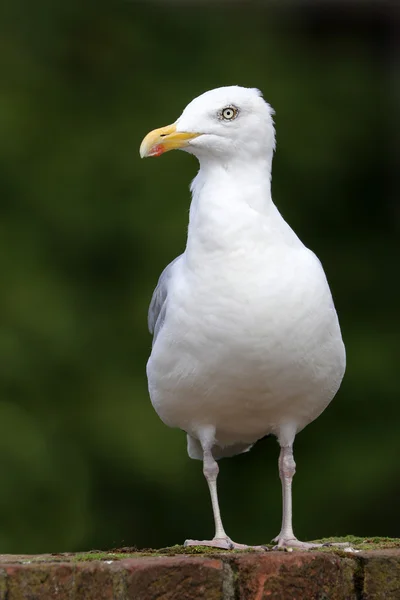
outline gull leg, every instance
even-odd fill
[[[227,537],[222,522],[219,505],[217,487],[217,477],[219,473],[219,468],[218,464],[213,457],[211,451],[207,450],[204,453],[203,471],[207,481],[210,493],[212,505],[215,527],[215,534],[214,539],[227,539]]]
[[[313,543],[299,541],[294,534],[292,526],[292,480],[296,470],[296,465],[293,456],[293,444],[285,446],[282,444],[279,459],[279,472],[282,485],[282,497],[283,501],[282,514],[282,525],[280,534],[272,540],[278,544],[273,549],[280,549],[289,547],[307,550],[320,547],[327,546],[349,547],[349,543]]]
[[[292,547],[304,549],[310,549],[322,546],[322,544],[316,544],[298,541],[294,534],[292,526],[292,480],[296,470],[296,465],[293,456],[293,444],[285,446],[282,444],[279,459],[279,473],[282,485],[282,525],[280,533],[273,541],[278,543],[274,549],[278,549],[288,547]]]
[[[261,547],[253,547],[242,544],[235,543],[229,538],[225,532],[222,522],[219,505],[217,489],[217,478],[219,471],[218,465],[212,454],[210,446],[202,444],[203,448],[203,472],[208,484],[210,493],[215,525],[215,537],[211,540],[185,540],[185,546],[210,546],[228,550],[235,549],[246,549],[253,548],[259,550],[265,550]]]

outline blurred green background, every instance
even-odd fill
[[[152,342],[146,327],[147,306],[161,269],[184,248],[189,204],[188,186],[198,167],[193,157],[175,151],[157,160],[140,161],[138,147],[148,130],[173,122],[191,99],[209,88],[233,84],[259,87],[276,110],[277,146],[273,175],[273,199],[300,237],[322,260],[333,291],[348,352],[348,370],[341,389],[331,406],[297,438],[295,449],[294,532],[302,539],[344,534],[400,536],[398,509],[400,482],[398,462],[400,409],[398,375],[399,317],[398,239],[400,215],[394,180],[394,65],[390,13],[378,4],[284,2],[148,2],[144,4],[125,0],[5,0],[0,7],[0,269],[1,277],[0,316],[0,552],[68,551],[121,546],[161,546],[184,542],[185,537],[206,538],[213,534],[211,507],[200,463],[187,458],[185,434],[165,427],[150,406],[144,369]],[[267,542],[279,532],[281,507],[277,441],[268,437],[248,454],[221,461],[220,498],[226,529],[234,540],[250,543]]]

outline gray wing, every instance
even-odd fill
[[[148,313],[148,326],[149,330],[153,335],[153,345],[162,326],[165,319],[168,290],[168,284],[172,274],[172,267],[181,259],[183,255],[181,255],[176,258],[165,268],[161,274],[151,300]]]

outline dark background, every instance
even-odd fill
[[[145,366],[152,342],[146,328],[147,305],[161,269],[184,248],[189,204],[188,184],[198,169],[194,158],[175,151],[157,160],[140,161],[138,150],[142,137],[151,129],[173,122],[191,99],[209,88],[233,84],[260,88],[276,111],[277,147],[273,173],[273,198],[288,222],[323,262],[336,301],[348,354],[347,375],[333,404],[296,439],[295,454],[298,469],[294,485],[294,526],[301,539],[343,534],[400,536],[399,502],[399,260],[398,243],[400,215],[394,170],[395,140],[395,15],[389,3],[303,2],[136,2],[124,0],[5,0],[0,6],[0,320],[0,552],[62,551],[127,545],[157,546],[181,543],[186,537],[207,538],[213,534],[211,507],[200,463],[187,458],[185,434],[165,427],[151,408],[146,385]],[[279,532],[281,507],[277,441],[268,437],[246,455],[221,461],[220,498],[226,529],[236,542],[265,543]]]

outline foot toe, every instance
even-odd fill
[[[228,538],[215,538],[211,540],[195,540],[189,539],[184,542],[184,546],[187,547],[199,546],[208,547],[213,547],[221,549],[230,550],[234,548],[233,542]]]
[[[296,538],[284,538],[277,536],[273,541],[278,543],[273,547],[273,550],[283,550],[291,548],[294,548],[302,550],[309,550],[322,547],[322,544],[308,542],[304,542],[300,541]]]
[[[215,538],[211,540],[193,540],[189,539],[184,542],[184,547],[199,546],[213,547],[226,550],[245,550],[266,551],[267,549],[262,546],[251,546],[234,542],[228,537],[224,538]]]

